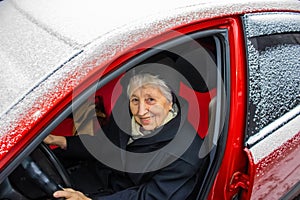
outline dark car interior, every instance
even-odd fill
[[[217,95],[216,71],[217,53],[218,46],[215,41],[215,37],[210,36],[197,38],[196,42],[185,42],[175,46],[167,50],[156,50],[152,55],[126,70],[108,83],[98,89],[96,93],[91,95],[87,101],[94,105],[93,109],[96,109],[97,116],[93,115],[85,114],[82,123],[87,120],[92,122],[94,131],[107,122],[114,114],[114,108],[118,101],[115,97],[125,95],[123,86],[127,84],[128,78],[132,72],[147,71],[158,73],[170,84],[175,93],[189,102],[189,112],[188,119],[197,131],[201,138],[212,137],[212,129],[215,119],[214,111],[216,106],[215,96]],[[5,181],[0,184],[0,199],[52,199],[53,192],[63,187],[71,187],[81,191],[86,194],[93,194],[101,192],[101,187],[93,173],[93,161],[89,160],[76,160],[72,162],[67,162],[64,160],[59,160],[55,154],[56,147],[41,143],[10,175]],[[67,117],[55,128],[50,134],[68,136],[79,134],[74,125],[73,112]],[[196,199],[202,186],[202,182],[200,179],[189,199]],[[194,67],[195,65],[189,61],[195,57],[201,60],[200,68]],[[210,158],[206,171],[213,161],[214,155],[207,153]],[[210,152],[213,146],[210,138],[207,143]],[[204,48],[197,49],[197,45]],[[203,53],[203,55],[199,55],[199,51]],[[201,173],[207,173],[203,169]]]

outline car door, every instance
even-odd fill
[[[300,134],[300,60],[300,17],[299,13],[263,13],[261,14],[248,14],[243,17],[245,29],[247,48],[248,76],[249,80],[248,85],[248,109],[246,135],[246,144],[253,158],[251,177],[253,178],[253,187],[251,199],[290,199],[296,196],[300,191],[299,187],[300,181],[300,148],[299,144]]]

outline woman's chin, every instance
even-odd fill
[[[153,130],[157,127],[156,126],[149,124],[142,124],[143,129],[149,131]]]

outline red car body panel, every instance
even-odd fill
[[[255,164],[255,174],[253,174],[254,179],[253,186],[253,190],[251,195],[251,199],[278,199],[284,195],[291,190],[293,186],[299,182],[300,172],[299,168],[300,166],[300,161],[299,157],[300,153],[300,132],[276,149],[270,154],[266,157],[265,157]],[[278,189],[278,184],[280,186]]]

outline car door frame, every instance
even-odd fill
[[[236,196],[240,188],[240,184],[232,183],[233,174],[237,172],[245,173],[248,165],[247,152],[245,153],[243,141],[245,126],[245,115],[246,109],[245,102],[247,95],[246,91],[247,80],[246,82],[245,57],[245,52],[244,39],[242,31],[242,25],[239,16],[233,16],[214,19],[198,21],[184,26],[175,28],[171,31],[163,34],[164,37],[160,36],[150,39],[127,52],[123,52],[123,55],[117,58],[112,62],[105,66],[100,66],[90,73],[85,78],[72,94],[70,93],[58,102],[53,110],[50,111],[49,115],[42,119],[29,134],[30,138],[10,154],[15,158],[4,170],[1,174],[1,177],[7,176],[21,161],[25,156],[29,155],[32,150],[41,142],[46,135],[68,115],[72,112],[72,108],[69,103],[73,101],[76,97],[88,88],[94,89],[91,85],[95,83],[99,78],[99,74],[107,75],[111,71],[115,70],[131,58],[143,52],[148,48],[172,39],[178,37],[178,33],[182,34],[186,34],[198,31],[210,29],[228,29],[228,42],[227,46],[229,51],[227,55],[226,61],[230,67],[229,77],[231,82],[227,83],[230,87],[229,117],[226,144],[224,144],[223,158],[219,160],[209,182],[207,183],[206,192],[210,190],[210,194],[204,194],[210,199],[221,198],[226,199],[230,197]],[[30,143],[30,145],[24,146]]]

